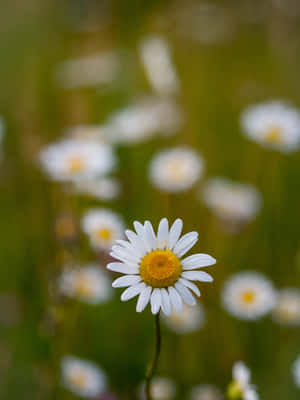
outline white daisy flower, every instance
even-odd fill
[[[241,115],[241,124],[247,136],[251,139],[267,148],[279,150],[283,152],[288,152],[298,150],[300,143],[300,111],[283,102],[277,101],[249,106]]]
[[[171,60],[170,50],[167,41],[161,37],[151,37],[143,40],[140,47],[140,53],[147,76],[154,90],[160,95],[171,95],[177,92],[179,88],[179,81]]]
[[[258,400],[259,398],[255,388],[251,383],[250,378],[251,380],[251,371],[247,368],[243,362],[239,361],[234,364],[233,369],[233,380],[228,388],[228,395],[229,399],[255,400]]]
[[[66,139],[48,146],[40,152],[40,159],[42,166],[52,179],[59,181],[77,181],[82,179],[86,179],[105,174],[111,171],[115,164],[115,158],[111,147],[92,140],[70,139]]]
[[[104,250],[108,251],[116,240],[123,238],[124,227],[124,223],[119,215],[109,210],[100,208],[98,209],[92,209],[85,213],[82,219],[82,228],[85,233],[89,236],[91,244],[96,250]]]
[[[136,221],[134,226],[137,233],[130,230],[125,231],[128,241],[120,240],[113,246],[110,255],[119,261],[108,264],[107,269],[125,274],[113,282],[113,288],[127,287],[120,298],[123,302],[139,295],[136,311],[142,312],[150,301],[152,314],[157,314],[161,308],[166,315],[171,315],[171,305],[176,312],[182,312],[182,302],[194,306],[196,302],[190,290],[199,296],[199,288],[191,281],[210,282],[214,279],[207,272],[195,270],[217,263],[214,258],[206,254],[196,254],[182,258],[195,244],[198,239],[198,232],[187,233],[179,239],[183,224],[181,219],[177,219],[169,230],[168,220],[164,217],[159,224],[157,236],[155,234],[151,223],[147,220],[143,225]]]
[[[104,178],[100,178],[89,180],[83,180],[75,183],[75,189],[77,192],[85,194],[96,198],[100,200],[106,201],[114,199],[119,195],[120,191],[120,183],[116,179],[112,178],[106,178],[102,177]]]
[[[190,400],[222,400],[224,399],[222,394],[220,390],[214,386],[213,385],[205,384],[201,384],[203,385],[198,385],[193,388],[192,389],[190,397]]]
[[[300,325],[300,289],[296,288],[286,288],[279,291],[278,292],[277,302],[275,307],[273,311],[273,319],[277,322],[288,325],[295,326]]]
[[[90,87],[110,84],[117,76],[119,72],[119,56],[115,53],[109,51],[88,56],[76,58],[64,61],[58,64],[55,72],[56,80],[61,87],[65,89],[70,89],[84,87]]]
[[[205,321],[205,314],[203,306],[199,304],[193,307],[184,304],[182,312],[173,312],[168,316],[164,315],[164,321],[168,328],[174,331],[179,334],[184,334],[194,332],[198,330],[198,329],[202,327]]]
[[[170,400],[174,398],[176,393],[176,386],[174,382],[170,379],[162,377],[157,377],[153,379],[152,378],[150,389],[151,398],[154,400]],[[145,385],[141,385],[139,396],[141,400],[146,400],[145,393]]]
[[[294,363],[293,364],[293,368],[292,368],[294,379],[296,384],[300,389],[300,354]]]
[[[104,392],[107,386],[106,380],[107,381],[106,377],[104,373],[97,365],[92,362],[84,360],[71,356],[66,356],[62,359],[61,363],[63,386],[75,394],[79,396],[88,398],[96,396]]]
[[[65,295],[69,297],[77,298],[91,304],[97,304],[105,302],[112,297],[111,281],[107,274],[97,266],[92,264],[90,264],[85,267],[73,268],[66,268],[63,272],[59,279],[59,287],[61,292]]]
[[[167,134],[173,134],[181,127],[183,118],[182,113],[178,106],[169,100],[163,100],[151,98],[144,98],[113,115],[108,121],[106,125],[107,134],[112,142],[123,144],[129,144],[142,142],[152,137],[158,133]]]
[[[168,192],[179,192],[187,190],[193,186],[200,177],[203,171],[204,165],[203,159],[197,152],[192,149],[181,147],[161,151],[154,156],[150,164],[149,171],[149,176],[153,185],[163,191]]]
[[[242,184],[223,178],[212,178],[214,179],[207,180],[204,186],[203,193],[203,200],[209,209],[219,218],[224,221],[233,222],[240,224],[254,219],[260,210],[262,202],[261,195],[252,185]]]
[[[238,318],[246,320],[257,320],[272,310],[276,303],[276,293],[270,281],[262,275],[258,273],[250,271],[244,271],[246,272],[241,272],[234,275],[225,283],[222,293],[222,300],[224,306],[228,312]]]

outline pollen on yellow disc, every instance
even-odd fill
[[[70,382],[75,386],[79,388],[83,388],[85,386],[86,380],[86,374],[85,374],[81,372],[76,372],[78,373],[74,373],[70,378]]]
[[[73,157],[68,160],[69,168],[70,172],[72,173],[81,172],[84,168],[84,164],[85,164],[83,159],[79,157]]]
[[[264,140],[270,143],[279,144],[280,144],[282,140],[281,135],[281,128],[278,126],[274,125],[269,128],[264,138],[266,139]]]
[[[176,160],[171,163],[169,167],[170,174],[173,179],[182,179],[184,176],[184,172],[182,166],[182,164],[180,160]]]
[[[111,238],[112,237],[112,233],[110,229],[106,228],[102,228],[98,230],[97,229],[96,236],[100,239],[101,239],[105,241],[109,241]]]
[[[178,279],[181,273],[182,269],[180,261],[178,257],[171,251],[167,249],[168,250],[155,250],[147,254],[142,260],[140,266],[140,274],[145,283],[151,286],[160,288],[169,286],[174,284]]]
[[[238,382],[234,381],[232,381],[229,385],[227,391],[227,395],[229,399],[234,400],[241,399],[242,393],[242,391]]]
[[[254,292],[249,290],[248,291],[244,291],[242,295],[242,298],[243,302],[250,304],[251,303],[255,300],[255,296],[256,297]]]

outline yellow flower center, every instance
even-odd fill
[[[228,398],[233,400],[237,399],[241,399],[243,394],[239,384],[237,381],[232,381],[229,385],[227,391]]]
[[[281,133],[281,129],[279,126],[275,125],[271,126],[270,126],[264,138],[266,142],[273,144],[280,144],[282,141]]]
[[[70,376],[70,383],[76,387],[79,388],[84,388],[86,383],[86,375],[84,372],[80,371],[75,373]]]
[[[79,296],[88,296],[91,294],[92,288],[91,281],[85,277],[83,276],[79,276],[77,280],[75,280],[74,287],[75,293]]]
[[[180,180],[184,178],[185,176],[184,169],[180,160],[175,160],[170,164],[169,169],[170,177],[175,180]]]
[[[79,157],[73,157],[69,159],[68,162],[69,171],[72,173],[78,173],[83,171],[85,166],[85,163],[83,159]]]
[[[160,288],[169,286],[174,284],[178,279],[181,273],[182,269],[180,261],[178,257],[170,250],[166,249],[167,250],[155,250],[147,254],[142,260],[140,266],[140,274],[145,283],[151,286]]]
[[[110,229],[106,228],[102,228],[96,231],[96,237],[104,241],[109,241],[112,237],[112,231]]]
[[[253,291],[249,290],[248,290],[244,292],[243,291],[242,297],[242,301],[245,303],[249,304],[253,303],[256,297],[255,293]]]

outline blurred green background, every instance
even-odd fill
[[[0,219],[1,223],[0,336],[0,399],[74,399],[73,395],[60,387],[60,357],[69,353],[97,362],[109,374],[110,388],[125,399],[134,399],[152,351],[153,339],[153,318],[148,309],[142,314],[135,313],[135,300],[121,304],[118,291],[111,302],[95,307],[74,301],[57,299],[51,290],[69,252],[80,261],[93,261],[95,257],[82,233],[75,245],[69,246],[55,240],[54,225],[56,217],[64,212],[72,212],[79,223],[82,212],[101,203],[84,197],[74,198],[63,191],[61,185],[50,182],[38,167],[37,156],[41,147],[62,136],[66,127],[77,124],[102,123],[113,112],[125,106],[139,94],[152,94],[138,57],[137,46],[146,34],[160,34],[169,41],[181,86],[177,100],[184,110],[186,122],[182,130],[174,137],[152,139],[143,143],[118,148],[119,168],[116,174],[122,183],[122,194],[115,202],[102,204],[120,213],[129,226],[135,220],[150,219],[156,225],[162,216],[183,218],[185,231],[197,230],[200,238],[195,250],[211,254],[219,261],[213,271],[215,282],[203,288],[201,300],[207,315],[206,325],[198,332],[185,336],[176,335],[163,328],[163,349],[158,374],[173,378],[179,386],[178,399],[183,399],[194,384],[212,383],[224,390],[231,378],[231,367],[235,360],[242,359],[249,365],[262,400],[299,399],[299,392],[293,382],[290,365],[300,350],[299,329],[276,325],[269,317],[257,322],[240,321],[228,315],[220,306],[220,290],[225,279],[235,272],[252,268],[271,278],[277,288],[300,285],[299,208],[300,152],[287,155],[265,150],[242,135],[238,117],[246,105],[274,98],[285,98],[300,107],[300,7],[297,1],[221,1],[212,3],[221,10],[205,21],[189,10],[203,3],[195,1],[87,1],[74,0],[50,1],[30,0],[23,2],[2,0],[0,22],[0,112],[6,123],[1,169]],[[148,163],[155,152],[163,147],[186,144],[198,149],[206,161],[206,177],[223,176],[254,184],[263,194],[264,207],[257,219],[238,235],[228,235],[220,230],[212,215],[197,199],[197,187],[187,194],[166,196],[152,188],[147,177]],[[110,88],[87,88],[64,90],[55,83],[54,72],[57,62],[113,48],[121,49],[121,72],[117,82]],[[203,33],[198,37],[191,31],[197,28]],[[207,36],[205,29],[214,31]],[[81,29],[87,25],[94,29]]]

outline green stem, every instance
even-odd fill
[[[159,313],[155,315],[155,334],[156,338],[155,345],[155,350],[153,360],[148,369],[146,373],[146,379],[145,388],[146,400],[152,400],[151,393],[151,382],[158,364],[158,360],[160,355],[161,349],[161,340],[160,319],[160,313]]]

